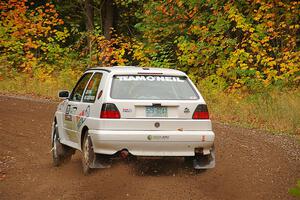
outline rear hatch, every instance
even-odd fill
[[[115,75],[113,77],[110,95],[111,101],[117,108],[120,114],[120,119],[112,119],[105,122],[107,128],[111,130],[211,130],[210,119],[197,120],[193,119],[194,112],[199,104],[204,104],[203,100],[199,95],[196,90],[187,77],[183,76],[151,75]]]

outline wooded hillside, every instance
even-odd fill
[[[175,68],[187,72],[194,81],[205,79],[219,83],[224,87],[238,88],[243,86],[252,87],[260,84],[267,85],[277,82],[282,82],[292,84],[299,84],[300,54],[300,28],[299,24],[300,8],[300,1],[265,1],[261,0],[221,1],[214,0],[206,1],[193,1],[167,0],[154,2],[150,1],[124,0],[92,0],[58,1],[7,0],[0,3],[1,17],[0,30],[1,72],[1,77],[8,76],[13,72],[44,75],[54,75],[56,71],[68,68],[79,70],[96,65],[134,65]]]

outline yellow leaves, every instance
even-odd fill
[[[240,67],[243,71],[244,70],[248,69],[248,65],[244,63],[242,63],[241,65],[240,63]]]
[[[263,18],[263,14],[260,10],[255,12],[255,16],[253,18],[254,21],[259,21]]]
[[[242,85],[239,83],[235,82],[232,86],[231,90],[232,89],[237,89],[241,87]]]
[[[260,71],[256,71],[255,74],[256,78],[260,80],[261,79],[261,75]]]
[[[271,67],[272,67],[276,65],[276,61],[271,61],[266,64]]]
[[[183,3],[183,1],[178,1],[177,3],[178,7],[182,7]]]
[[[275,16],[275,14],[273,13],[268,13],[263,17],[266,19],[274,18]],[[270,24],[273,25],[273,22]]]
[[[209,30],[207,26],[193,25],[191,25],[189,29],[189,33],[190,32],[197,35],[202,35],[206,34]]]
[[[227,74],[227,69],[225,68],[227,68],[225,64],[224,66],[223,66],[220,68],[218,68],[216,74],[220,77],[224,76],[222,75],[226,76]]]
[[[263,44],[269,42],[270,38],[271,37],[267,36],[265,37],[261,40],[259,41]]]
[[[265,79],[264,81],[263,79],[263,84],[266,86],[270,85],[271,82],[270,79]]]
[[[272,27],[268,29],[268,32],[273,32],[274,31],[274,27],[273,29]]]
[[[281,63],[280,66],[280,72],[285,72],[288,67],[286,63]]]

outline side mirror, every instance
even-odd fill
[[[61,90],[63,91],[59,91],[58,96],[60,99],[67,99],[68,98],[70,94],[69,95],[69,91],[65,90]]]

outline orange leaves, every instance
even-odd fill
[[[59,19],[58,22],[61,26],[62,25],[64,24],[64,21],[61,19]]]
[[[3,52],[11,56],[13,64],[21,70],[31,71],[30,68],[37,64],[38,59],[42,59],[44,53],[48,52],[48,39],[57,37],[57,34],[54,33],[57,26],[63,24],[63,22],[58,16],[53,4],[49,3],[37,7],[33,9],[28,8],[26,0],[10,0],[7,2],[0,2],[2,12],[0,14],[2,28],[3,32],[0,33],[0,38],[6,38],[0,41],[0,47],[4,46]],[[34,2],[29,5],[34,5]],[[57,41],[61,40],[56,38]]]
[[[267,27],[272,27],[274,24],[275,23],[271,21],[267,21],[266,24]]]
[[[112,39],[108,40],[103,36],[92,35],[88,36],[92,39],[92,43],[95,43],[96,49],[96,58],[93,58],[99,61],[105,66],[121,65],[125,65],[130,61],[126,58],[133,53],[132,50],[133,43],[129,38],[122,36],[114,35]]]

